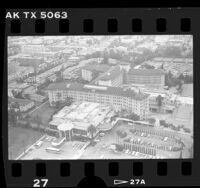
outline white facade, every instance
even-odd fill
[[[119,111],[123,109],[125,109],[131,112],[133,112],[140,116],[140,119],[145,119],[147,116],[149,112],[149,97],[146,97],[140,100],[135,99],[131,97],[125,96],[115,95],[111,95],[106,93],[98,93],[93,90],[89,91],[79,91],[73,90],[67,89],[69,90],[54,90],[56,91],[50,90],[48,91],[49,99],[50,104],[54,104],[52,103],[58,101],[63,101],[68,97],[72,98],[75,101],[84,101],[95,102],[103,104],[108,104],[112,106],[115,111]]]

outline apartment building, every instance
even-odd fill
[[[123,85],[124,70],[121,70],[119,66],[114,66],[112,67],[104,73],[103,73],[96,78],[92,83],[96,85],[105,86],[113,87],[117,87],[121,85],[122,83]]]
[[[91,81],[95,78],[100,74],[105,72],[111,67],[108,65],[86,65],[86,66],[82,68],[81,72],[82,74],[82,78],[87,81]]]
[[[133,112],[139,116],[140,116],[140,119],[145,119],[148,114],[149,110],[149,96],[148,94],[140,93],[142,92],[137,93],[132,90],[128,89],[124,89],[116,87],[109,87],[93,85],[86,85],[78,83],[61,83],[57,84],[51,83],[46,90],[47,90],[50,104],[53,105],[58,101],[63,101],[67,100],[68,97],[72,98],[75,101],[82,101],[95,102],[103,104],[108,104],[113,107],[113,110],[118,111],[125,109],[131,112]]]
[[[156,69],[132,69],[128,72],[127,76],[127,80],[128,84],[141,84],[146,86],[159,88],[164,86],[165,84],[165,74],[162,70]]]

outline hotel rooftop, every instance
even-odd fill
[[[87,129],[91,124],[95,126],[97,126],[109,115],[107,114],[111,112],[111,110],[110,106],[97,103],[87,102],[76,102],[78,103],[74,103],[70,106],[66,106],[57,113],[58,114],[53,115],[53,119],[49,124],[57,126],[60,126],[58,127],[60,130],[61,126],[63,128],[70,125],[70,128],[76,128]]]
[[[86,92],[90,93],[94,92],[100,94],[110,95],[117,96],[121,96],[131,98],[137,100],[143,100],[145,99],[150,95],[139,92],[139,93],[134,91],[134,90],[129,89],[125,89],[117,87],[95,86],[97,85],[86,85],[79,83],[72,83],[62,82],[60,83],[53,83],[48,86],[46,90],[50,90],[54,91],[58,90],[65,91],[63,90]]]

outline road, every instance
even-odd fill
[[[29,116],[31,114],[36,110],[40,108],[44,105],[49,102],[48,99],[47,101],[43,103],[39,106],[33,109],[32,111],[28,112]]]

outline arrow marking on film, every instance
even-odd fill
[[[114,185],[124,184],[129,182],[130,181],[122,180],[114,180]]]

